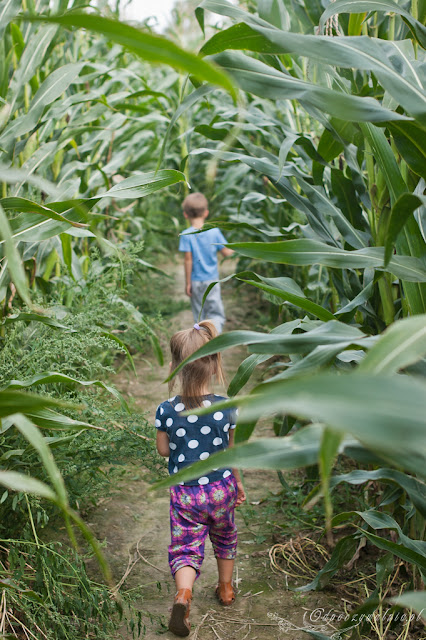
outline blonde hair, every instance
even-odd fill
[[[219,383],[224,383],[225,379],[222,364],[221,353],[216,353],[198,359],[185,365],[178,374],[181,386],[181,399],[186,408],[190,409],[202,406],[203,397],[199,392],[209,385],[214,374]],[[170,344],[172,359],[171,366],[173,370],[184,360],[212,339],[218,335],[213,322],[205,320],[196,325],[200,328],[195,327],[177,332],[171,337]],[[169,393],[172,391],[174,380],[169,383]]]
[[[190,194],[184,199],[183,204],[183,209],[186,214],[190,219],[194,218],[201,217],[208,208],[208,202],[206,198],[203,194],[199,192],[194,193]]]

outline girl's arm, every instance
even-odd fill
[[[157,430],[156,444],[157,450],[160,455],[164,457],[169,457],[170,453],[169,442],[169,437],[167,433],[163,431]]]
[[[234,506],[238,506],[246,501],[246,496],[242,482],[240,476],[238,469],[232,467],[232,472],[237,481],[237,489],[238,489],[236,505]],[[234,446],[234,429],[229,430],[229,447]]]

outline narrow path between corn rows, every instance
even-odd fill
[[[166,628],[174,592],[174,582],[171,577],[167,559],[167,548],[170,541],[169,522],[169,495],[167,489],[148,492],[149,484],[143,479],[144,469],[131,466],[125,480],[90,515],[89,522],[98,539],[106,541],[105,553],[111,567],[115,583],[122,583],[121,590],[132,594],[136,608],[144,612],[145,638],[152,640],[162,633],[164,638],[176,638]],[[274,543],[270,535],[257,545],[250,525],[246,525],[238,508],[236,517],[239,533],[238,554],[234,576],[237,582],[238,596],[234,606],[226,609],[220,606],[214,596],[217,574],[211,543],[207,540],[201,577],[196,582],[191,613],[192,630],[190,638],[205,640],[254,640],[307,637],[299,628],[306,626],[303,619],[318,607],[331,608],[336,599],[325,593],[310,593],[302,597],[286,590],[283,574],[274,574],[270,567],[268,549]],[[113,378],[113,383],[153,421],[156,406],[167,397],[167,388],[162,382],[167,375],[168,361],[166,342],[165,367],[159,367],[154,360],[147,362],[146,358],[135,357],[138,377],[128,372],[122,372]],[[225,330],[249,328],[245,323],[250,299],[244,289],[227,286],[223,292],[228,321]],[[270,491],[278,491],[280,486],[275,472],[256,470],[244,473],[249,505],[255,508]],[[166,269],[174,278],[174,285],[170,287],[171,303],[185,298],[183,272],[181,265],[169,264]],[[245,355],[245,349],[226,351],[223,364],[229,381]],[[191,310],[187,309],[176,314],[172,320],[171,332],[193,325]],[[262,427],[256,432],[257,437],[273,435],[270,427]],[[273,619],[272,614],[290,622],[288,630]],[[123,627],[121,638],[129,640],[133,635]],[[231,272],[232,265],[225,265],[222,270]],[[216,392],[225,393],[220,387]],[[154,425],[151,436],[155,437]]]

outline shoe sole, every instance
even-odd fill
[[[180,603],[177,603],[173,605],[171,616],[168,627],[169,631],[180,637],[184,637],[188,636],[190,632],[190,628],[185,624],[184,619],[186,612],[187,614],[188,606]]]

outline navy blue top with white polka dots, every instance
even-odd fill
[[[168,467],[170,475],[175,474],[184,467],[194,462],[207,459],[211,454],[227,448],[229,443],[229,429],[234,429],[237,410],[233,409],[225,409],[200,416],[192,415],[184,416],[180,415],[186,410],[178,394],[159,405],[156,412],[155,423],[156,428],[167,433],[169,437],[170,454]],[[182,483],[189,486],[204,485],[228,477],[231,473],[231,469],[224,468],[212,470],[205,476]],[[227,398],[213,394],[203,396],[202,406],[208,407]]]

